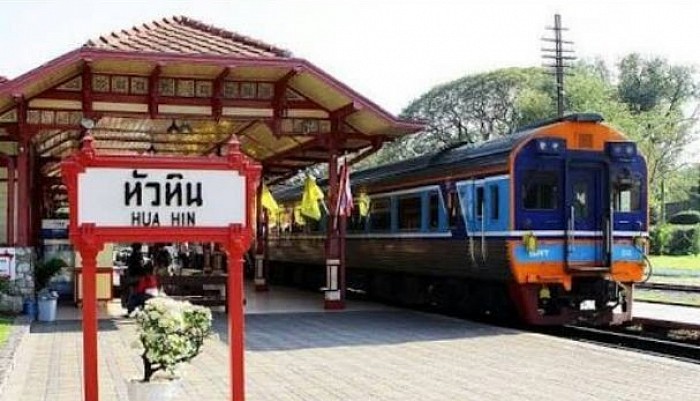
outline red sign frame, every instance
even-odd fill
[[[106,242],[215,242],[223,245],[228,257],[227,300],[228,304],[231,383],[231,400],[244,401],[244,327],[243,304],[243,254],[250,246],[253,236],[253,224],[255,217],[255,199],[261,173],[261,166],[241,153],[239,142],[234,138],[229,142],[227,156],[203,157],[138,156],[97,155],[92,145],[93,139],[88,135],[83,141],[82,149],[62,162],[61,169],[63,180],[67,187],[69,206],[69,234],[71,241],[81,255],[83,263],[83,372],[85,401],[98,401],[97,325],[96,274],[96,257]],[[78,176],[89,167],[104,167],[138,169],[215,170],[237,171],[245,180],[246,195],[245,212],[246,224],[232,224],[227,227],[98,227],[90,223],[78,225]]]

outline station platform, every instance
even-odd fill
[[[700,365],[533,333],[491,326],[437,315],[391,308],[381,305],[351,302],[345,311],[323,311],[321,294],[272,287],[268,293],[249,293],[246,321],[246,396],[248,401],[369,400],[587,400],[688,400],[700,395]],[[35,323],[20,345],[16,366],[0,396],[0,401],[82,401],[81,366],[82,345],[79,319],[66,319],[52,323]],[[127,401],[126,382],[141,376],[140,356],[130,345],[136,340],[133,320],[104,315],[99,324],[100,401]],[[183,393],[179,400],[199,399],[211,401],[228,401],[227,323],[224,314],[215,313],[215,337],[206,343],[202,354],[181,369]]]
[[[650,320],[666,322],[670,325],[675,324],[681,324],[690,326],[695,328],[700,329],[700,307],[681,306],[655,303],[651,303],[635,301],[633,308],[633,318],[640,320]]]
[[[256,292],[251,282],[246,282],[245,289],[246,303],[244,309],[245,314],[295,313],[310,312],[323,312],[323,294],[309,292],[287,287],[273,287],[270,291],[262,292]],[[122,308],[119,299],[108,302],[99,302],[98,307],[98,320],[118,319],[124,317],[126,310]],[[344,311],[361,311],[394,310],[391,307],[371,302],[348,300]],[[58,307],[56,319],[60,321],[82,320],[81,309],[72,304],[65,304]],[[224,306],[210,308],[215,312],[224,312]],[[331,313],[337,311],[325,311]]]

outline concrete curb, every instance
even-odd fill
[[[16,352],[19,346],[25,337],[30,331],[30,324],[31,322],[28,316],[24,315],[20,315],[15,318],[13,328],[5,344],[0,349],[0,394],[2,394],[9,377],[15,366],[17,354]]]

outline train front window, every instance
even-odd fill
[[[524,209],[531,210],[556,210],[559,202],[558,173],[550,171],[527,171],[524,178],[524,183],[522,187],[522,202]]]
[[[639,179],[623,178],[618,178],[613,186],[613,196],[614,210],[617,212],[638,212],[641,208],[641,182]]]
[[[588,215],[588,199],[588,184],[585,182],[576,182],[573,187],[573,202],[575,217],[580,218],[586,218]]]

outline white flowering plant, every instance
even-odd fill
[[[199,354],[205,339],[212,333],[212,316],[210,310],[204,307],[192,305],[188,302],[179,301],[166,297],[155,297],[148,300],[142,310],[135,312],[135,317],[138,329],[139,340],[137,346],[143,350],[142,357],[144,368],[144,382],[150,382],[152,377],[157,372],[162,370],[173,376],[176,368],[180,363],[188,362]]]

